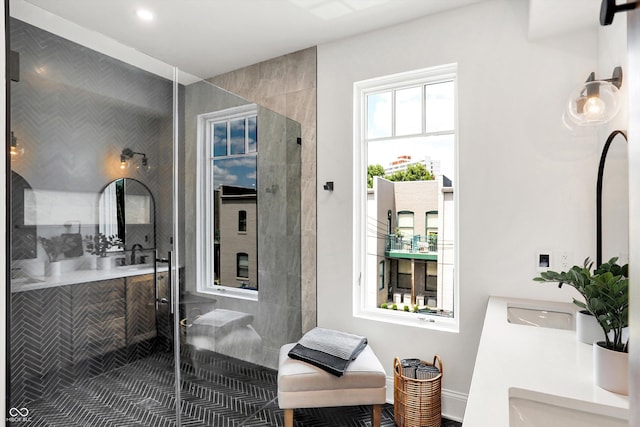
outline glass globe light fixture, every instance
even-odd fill
[[[620,67],[615,67],[612,78],[604,80],[595,80],[595,74],[592,72],[586,82],[574,90],[571,95],[568,102],[565,120],[568,119],[570,122],[579,126],[593,126],[602,124],[607,122],[617,115],[621,106],[619,88],[622,82],[622,71]]]
[[[151,168],[150,162],[145,153],[139,152],[135,152],[128,148],[122,150],[120,157],[120,162],[119,166],[120,170],[124,172],[131,167],[132,163],[137,171],[145,175],[150,172]],[[142,156],[134,162],[133,159],[135,155]]]
[[[141,173],[146,175],[150,172],[151,168],[148,158],[147,158],[144,154],[143,157],[138,160],[136,165],[136,169]]]

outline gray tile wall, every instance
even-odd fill
[[[301,179],[301,207],[302,211],[301,228],[302,244],[301,248],[302,320],[302,328],[304,333],[317,325],[316,293],[316,190],[317,186],[316,171],[316,60],[317,48],[312,47],[208,79],[209,81],[246,99],[268,108],[300,123],[302,128]]]
[[[25,152],[23,156],[12,164],[12,170],[18,173],[35,189],[98,193],[112,180],[123,177],[131,177],[139,180],[149,187],[156,200],[157,212],[171,212],[165,201],[158,197],[160,189],[168,186],[159,180],[171,175],[171,158],[162,155],[161,148],[172,142],[171,128],[172,118],[172,82],[106,56],[15,19],[10,19],[11,49],[20,53],[20,82],[11,82],[11,128]],[[144,175],[132,168],[123,173],[119,168],[119,156],[124,147],[147,154],[153,168],[149,175]],[[159,248],[168,242],[171,231],[166,222],[159,222],[157,240]],[[95,224],[83,224],[82,234],[95,234]],[[69,211],[69,220],[74,220],[74,211]]]
[[[299,339],[302,333],[301,288],[301,245],[300,241],[301,203],[301,158],[302,146],[297,143],[297,137],[301,135],[300,124],[266,108],[259,106],[258,113],[259,150],[258,155],[258,302],[215,295],[215,307],[248,313],[254,316],[253,326],[263,341],[264,366],[276,367],[278,351],[281,345]],[[197,142],[196,123],[198,115],[250,103],[245,100],[219,88],[208,82],[202,81],[185,87],[185,124],[185,161],[184,174],[186,207],[195,206],[196,200]],[[196,211],[190,207],[184,211],[185,229],[184,237],[185,289],[193,294],[197,290],[195,245],[196,235]]]

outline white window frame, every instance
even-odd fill
[[[457,186],[459,173],[458,150],[458,91],[457,64],[454,63],[356,82],[354,84],[354,145],[353,156],[354,160],[353,175],[354,190],[353,207],[353,242],[354,246],[353,269],[353,316],[359,318],[457,333],[459,329],[461,315],[460,310],[459,273],[458,263],[459,257],[459,213],[458,190],[454,194],[455,211],[454,230],[454,269],[453,273],[454,305],[453,317],[445,317],[427,314],[418,314],[378,308],[367,302],[368,294],[374,291],[367,289],[366,267],[367,251],[367,222],[366,218],[367,206],[367,166],[368,152],[366,132],[367,95],[389,90],[424,84],[430,84],[448,81],[454,81],[454,162],[455,172],[453,181]]]
[[[214,231],[214,189],[212,164],[211,159],[213,152],[211,129],[214,122],[257,116],[258,109],[256,104],[249,104],[228,109],[197,115],[197,142],[198,146],[197,155],[196,208],[196,268],[197,292],[207,294],[257,301],[259,291],[216,285],[213,281]]]

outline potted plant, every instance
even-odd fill
[[[628,395],[628,348],[629,340],[623,336],[624,329],[628,327],[629,291],[628,265],[621,266],[616,264],[617,258],[612,258],[609,262],[601,265],[594,273],[590,282],[585,289],[588,300],[585,306],[597,319],[605,334],[605,340],[594,343],[593,347],[594,361],[594,373],[596,385],[613,392]]]
[[[48,261],[50,262],[54,262],[58,261],[58,257],[62,254],[64,242],[61,236],[55,236],[48,238],[41,236],[38,238],[47,255]]]
[[[554,271],[541,272],[540,276],[533,279],[534,281],[543,282],[557,282],[560,289],[565,284],[572,286],[583,298],[586,302],[585,287],[591,280],[591,270],[594,263],[587,257],[582,266],[574,266],[568,271],[559,273]],[[594,316],[590,313],[588,309],[582,307],[582,303],[574,298],[572,302],[581,308],[577,313],[576,318],[576,338],[581,342],[591,345],[592,343],[603,339],[601,327]]]
[[[123,244],[122,240],[115,235],[107,236],[99,232],[97,235],[93,236],[90,235],[86,237],[85,242],[87,251],[92,254],[98,256],[98,269],[109,269],[111,259],[107,257],[107,250],[113,247],[122,248]]]
[[[56,276],[61,274],[61,267],[58,258],[62,253],[71,249],[67,240],[61,236],[54,236],[50,238],[39,236],[39,240],[47,255],[48,262],[45,268],[45,274],[48,276]]]
[[[542,273],[540,278],[533,279],[539,281],[556,281],[571,284],[583,295],[585,302],[574,299],[574,303],[592,314],[600,326],[604,334],[604,340],[593,344],[595,384],[610,391],[622,394],[628,394],[628,340],[623,337],[624,330],[628,325],[629,295],[628,264],[621,266],[617,264],[617,258],[612,258],[594,271],[592,276],[590,272],[591,263],[586,260],[583,268],[574,266],[569,272],[548,274]],[[564,281],[552,280],[553,277]]]

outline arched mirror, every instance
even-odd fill
[[[132,178],[121,178],[111,182],[102,190],[99,200],[99,215],[98,232],[106,236],[116,236],[122,241],[124,250],[139,249],[152,249],[156,248],[155,209],[155,202],[152,193],[144,183]],[[122,249],[113,246],[110,251],[117,251]]]

